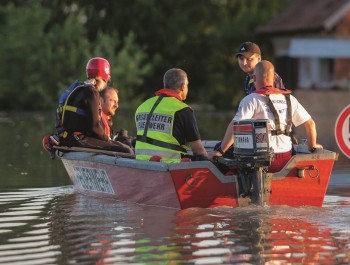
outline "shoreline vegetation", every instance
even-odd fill
[[[5,0],[0,3],[1,24],[0,37],[2,41],[0,48],[0,57],[3,62],[0,66],[0,105],[2,109],[15,110],[46,110],[55,105],[60,94],[77,79],[81,81],[85,80],[85,67],[88,60],[93,57],[104,57],[111,63],[112,86],[119,89],[121,102],[136,106],[162,86],[162,77],[166,70],[174,67],[183,69],[188,73],[190,82],[189,104],[195,101],[219,110],[231,109],[236,106],[243,95],[242,88],[244,77],[235,57],[235,52],[241,43],[248,40],[258,43],[266,58],[273,59],[272,46],[268,37],[257,34],[256,29],[268,21],[282,10],[291,0],[221,1],[222,0],[193,1],[183,0],[155,1],[106,1],[98,4],[93,1],[76,0],[72,1],[17,1]]]

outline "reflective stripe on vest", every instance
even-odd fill
[[[69,111],[74,112],[80,115],[84,115],[86,114],[84,110],[82,109],[77,108],[77,107],[65,105],[66,106],[63,106],[62,110],[65,111]]]
[[[185,154],[187,149],[180,145],[176,138],[173,135],[174,116],[177,111],[189,106],[173,97],[165,97],[159,101],[159,97],[155,96],[147,100],[139,106],[135,114],[135,120],[137,131],[137,139],[135,149],[136,159],[144,160],[148,160],[153,156],[157,155],[162,157],[162,161],[168,163],[175,162],[179,162],[181,158],[181,154]],[[154,109],[155,103],[159,104]],[[154,107],[153,113],[150,112]]]
[[[174,144],[165,142],[155,139],[153,139],[143,135],[141,137],[139,134],[136,138],[136,140],[154,145],[162,147],[173,150],[176,150],[185,153],[187,153],[187,150],[181,146]]]

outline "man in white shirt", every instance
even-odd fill
[[[324,148],[316,142],[317,135],[315,122],[304,108],[294,96],[290,95],[291,91],[283,89],[273,88],[274,74],[274,67],[272,63],[263,59],[256,66],[254,70],[254,82],[257,90],[244,98],[240,102],[238,110],[235,116],[228,126],[220,147],[210,155],[211,159],[214,156],[221,156],[233,143],[233,125],[234,121],[249,119],[269,119],[269,134],[270,146],[273,148],[275,156],[273,162],[269,168],[269,172],[279,172],[292,156],[292,142],[289,134],[291,130],[291,122],[296,127],[303,124],[305,128],[307,137],[309,150],[313,151],[318,148]]]

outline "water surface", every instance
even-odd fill
[[[264,207],[254,206],[239,209],[223,208],[207,209],[193,208],[182,210],[144,206],[131,203],[94,199],[75,193],[71,186],[51,188],[11,190],[0,192],[0,264],[218,264],[348,264],[350,260],[350,197],[327,195],[324,207],[303,207],[295,208],[284,206]]]
[[[336,162],[323,207],[300,207],[296,208],[284,206],[264,207],[252,206],[242,209],[222,208],[208,209],[192,208],[185,210],[179,210],[157,207],[151,207],[129,203],[91,198],[75,193],[59,159],[51,160],[41,147],[41,136],[51,130],[53,125],[46,116],[40,114],[28,115],[4,115],[0,116],[1,136],[0,162],[0,264],[171,264],[350,264],[350,166],[348,162],[342,163]],[[225,127],[223,120],[221,127]]]

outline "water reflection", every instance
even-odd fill
[[[331,179],[323,208],[304,208],[276,207],[236,209],[223,208],[213,209],[201,209],[193,208],[181,211],[170,209],[144,206],[120,202],[93,199],[74,193],[71,186],[52,188],[36,188],[28,189],[28,187],[55,187],[70,184],[68,176],[59,160],[51,161],[41,147],[41,136],[55,127],[47,116],[31,114],[17,114],[4,118],[0,115],[2,147],[0,151],[0,173],[1,179],[0,202],[0,264],[196,264],[350,264],[350,254],[350,167],[348,162],[337,171],[337,165]],[[201,130],[205,139],[215,139],[221,136],[223,130]],[[215,121],[204,128],[210,128],[219,121],[215,116]],[[223,121],[221,126],[226,126],[227,121]],[[129,129],[128,124],[121,126]],[[216,132],[220,133],[216,136],[211,134]],[[209,122],[207,115],[204,119]]]
[[[319,214],[320,209],[310,208],[270,207],[262,209],[253,207],[245,209],[224,209],[206,210],[204,214],[199,209],[195,215],[192,209],[180,211],[181,218],[177,220],[182,222],[178,225],[179,229],[185,226],[189,227],[183,235],[193,246],[191,250],[196,258],[192,260],[200,263],[217,256],[215,262],[217,264],[299,264],[340,264],[349,262],[349,230],[343,239],[348,238],[344,241],[340,240],[326,224],[321,218],[316,218]],[[322,210],[323,214],[328,214],[327,210]],[[348,222],[346,218],[342,221]]]
[[[48,210],[55,199],[57,195],[62,196],[65,194],[66,188],[56,188],[52,189],[29,189],[10,191],[0,193],[0,264],[44,264],[55,263],[57,257],[60,253],[60,245],[51,244],[50,239],[50,234],[48,218]]]
[[[221,208],[211,209],[192,208],[180,211],[166,208],[149,207],[128,203],[93,199],[74,193],[71,187],[40,189],[8,190],[0,193],[0,264],[177,264],[348,264],[350,260],[350,233],[349,229],[350,211],[350,197],[326,196],[324,208],[306,207],[299,208],[283,207],[250,207],[242,209]]]

